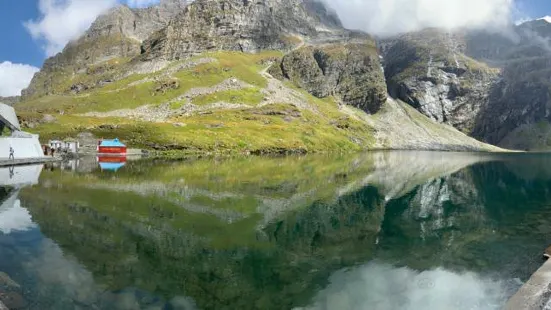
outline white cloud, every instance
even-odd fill
[[[435,27],[448,29],[461,28],[482,28],[503,27],[509,23],[514,9],[514,0],[386,0],[323,0],[337,11],[346,27],[354,29],[360,29],[376,35],[385,36],[406,32],[418,30],[429,27]]]
[[[0,96],[13,96],[20,95],[22,89],[26,88],[29,84],[34,74],[40,69],[29,65],[21,64],[16,64],[6,61],[4,62],[0,63],[0,81],[2,81],[0,84]]]
[[[514,23],[517,27],[518,26],[527,22],[533,21],[533,19],[529,18],[519,18],[521,19],[517,19]]]
[[[40,19],[28,21],[24,24],[34,39],[45,43],[43,47],[48,57],[52,56],[61,51],[70,40],[77,38],[88,29],[92,22],[102,13],[117,4],[117,0],[39,0],[39,10],[41,14]]]
[[[313,305],[306,308],[307,310],[330,309],[339,309],[343,310],[354,309],[405,310],[418,309],[438,309],[459,310],[463,309],[496,310],[501,309],[506,302],[508,297],[518,289],[520,285],[515,279],[495,279],[470,272],[458,273],[440,268],[433,270],[421,272],[410,269],[406,267],[398,268],[385,264],[373,262],[363,266],[348,270],[337,271],[330,279],[330,284],[315,297]]]
[[[126,3],[129,7],[147,7],[159,3],[159,0],[39,0],[39,9],[41,16],[36,20],[30,20],[24,23],[25,26],[34,39],[43,43],[43,47],[47,56],[53,56],[62,50],[69,41],[77,38],[84,33],[98,16],[116,5],[120,2]]]
[[[33,223],[31,215],[27,209],[21,207],[21,203],[19,199],[15,196],[8,201],[1,206],[0,213],[0,232],[4,234],[9,234],[13,232],[20,231],[27,231],[37,226]],[[11,204],[8,206],[5,204],[7,203]],[[8,207],[5,210],[4,207]]]

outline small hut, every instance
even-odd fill
[[[127,153],[127,149],[126,145],[121,142],[116,138],[112,140],[103,139],[98,141],[98,143],[97,152],[100,154],[104,154],[123,155]]]

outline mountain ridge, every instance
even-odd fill
[[[380,149],[501,150],[477,141],[438,123],[452,125],[467,133],[474,127],[472,114],[458,115],[455,109],[447,111],[441,106],[440,116],[433,114],[429,104],[426,109],[415,96],[428,89],[420,86],[430,82],[437,88],[445,84],[442,95],[464,97],[465,110],[477,105],[472,100],[487,100],[477,78],[493,80],[497,74],[484,64],[465,58],[462,46],[448,46],[447,50],[457,50],[452,58],[442,58],[429,72],[440,72],[443,78],[439,80],[432,76],[419,81],[415,75],[404,85],[400,69],[390,55],[396,42],[379,43],[369,34],[345,29],[335,13],[316,0],[266,0],[262,1],[218,0],[172,1],[144,9],[132,9],[120,6],[99,17],[82,37],[68,44],[61,53],[47,60],[41,71],[36,74],[17,108],[24,124],[45,138],[75,137],[88,131],[96,135],[115,134],[138,146],[166,151],[189,152],[237,151],[253,153],[343,151]],[[409,104],[420,112],[412,112],[397,100],[387,99],[387,85],[392,96]],[[416,90],[406,97],[400,96],[400,84]],[[414,47],[412,56],[421,51],[423,42]],[[175,5],[176,9],[164,11],[163,5]],[[396,132],[406,135],[409,139],[402,139]],[[411,132],[396,129],[402,125]],[[385,57],[381,64],[379,50]],[[459,58],[463,67],[455,66]],[[397,55],[406,49],[395,49]],[[405,57],[403,65],[411,62]]]

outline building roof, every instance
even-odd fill
[[[20,123],[19,122],[16,115],[14,108],[8,105],[1,103],[0,104],[0,122],[4,123],[5,125],[13,131],[21,131]]]
[[[105,147],[125,147],[125,144],[121,143],[118,139],[114,139],[112,140],[102,140],[100,144],[100,146]]]

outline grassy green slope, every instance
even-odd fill
[[[265,95],[260,91],[267,86],[267,80],[260,72],[266,67],[265,62],[282,55],[278,52],[266,52],[254,55],[230,52],[220,52],[200,56],[213,58],[217,61],[196,65],[173,73],[171,69],[183,63],[176,63],[158,73],[134,74],[101,88],[92,89],[77,94],[65,93],[38,98],[18,104],[18,112],[24,123],[34,125],[28,131],[40,134],[43,139],[75,137],[79,132],[90,132],[101,137],[118,137],[134,147],[191,152],[229,152],[233,151],[267,153],[290,151],[295,152],[317,152],[331,150],[353,151],[368,148],[373,145],[372,129],[365,123],[347,118],[338,111],[337,104],[331,100],[320,100],[303,93],[311,107],[299,110],[291,101],[259,106]],[[186,104],[204,106],[218,102],[245,105],[237,109],[214,108],[210,111],[185,115],[175,113],[162,122],[153,122],[125,117],[98,117],[82,116],[88,112],[106,112],[124,109],[134,109],[147,105],[154,109],[169,103],[169,108],[175,110]],[[221,90],[197,96],[188,101],[180,97],[193,89],[213,87],[231,78],[247,83],[252,87],[240,89]],[[177,87],[159,91],[159,86],[167,80],[177,80]],[[57,121],[49,123],[40,122],[45,114],[53,115]],[[72,80],[81,81],[87,77],[77,76]],[[333,121],[336,115],[344,117],[337,122]],[[122,69],[130,64],[120,64]]]
[[[446,129],[447,137],[437,138],[440,125],[423,119],[408,134],[413,138],[390,144],[395,136],[392,132],[403,125],[402,119],[393,117],[399,107],[389,103],[378,114],[371,116],[355,108],[340,106],[333,97],[318,99],[289,82],[279,82],[264,72],[271,62],[281,57],[282,53],[273,51],[254,54],[231,52],[207,53],[188,60],[172,63],[163,69],[152,73],[135,70],[137,64],[124,58],[94,65],[72,77],[64,85],[93,81],[98,72],[119,78],[113,82],[85,89],[76,94],[69,90],[21,102],[17,107],[22,123],[31,132],[40,134],[42,140],[72,138],[83,132],[90,132],[99,137],[110,138],[119,137],[131,147],[151,149],[175,154],[190,153],[269,153],[344,152],[388,148],[446,149],[446,145],[454,145],[453,150],[459,150],[462,143],[469,150],[496,150],[463,136],[452,143],[446,143],[447,139],[461,133]],[[437,128],[427,135],[423,124]],[[46,115],[52,115],[56,121],[44,121]]]

